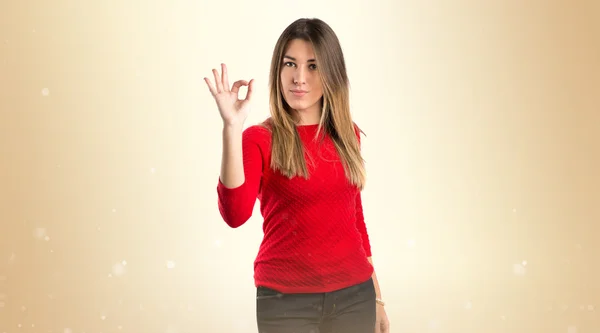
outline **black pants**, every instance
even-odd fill
[[[285,294],[272,289],[261,287],[257,288],[256,305],[258,332],[263,333],[373,333],[375,329],[376,311],[375,292],[373,279],[344,289],[326,293],[300,294]]]

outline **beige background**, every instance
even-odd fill
[[[321,17],[336,30],[345,51],[352,88],[353,115],[368,135],[363,141],[369,176],[364,202],[375,262],[394,333],[449,332],[597,333],[600,329],[599,239],[600,203],[600,1],[374,1],[264,1],[84,1],[2,1],[0,13],[0,332],[143,332],[174,333],[201,332],[256,332],[252,265],[262,234],[259,212],[241,229],[229,229],[221,219],[216,206],[216,187],[220,163],[220,117],[202,78],[225,61],[233,79],[257,79],[257,93],[248,125],[267,118],[267,81],[271,52],[282,29],[299,17]]]

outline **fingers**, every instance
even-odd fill
[[[231,92],[238,94],[239,90],[241,87],[242,86],[247,86],[248,84],[249,83],[245,80],[239,80],[235,82],[234,83],[232,87]]]
[[[238,94],[239,90],[242,86],[248,86],[248,91],[245,100],[250,100],[252,95],[254,78],[249,82],[245,80],[239,80],[235,82],[230,90],[229,86],[227,68],[223,62],[221,65],[222,72],[220,76],[216,69],[212,70],[215,81],[215,86],[206,76],[204,79],[212,95],[215,96],[220,93],[232,91],[233,93]]]
[[[223,63],[221,64],[222,72],[222,84],[225,91],[230,91],[228,79],[227,68],[225,64]]]
[[[238,94],[239,90],[242,86],[248,86],[248,88],[245,100],[247,101],[251,101],[253,91],[253,87],[254,79],[251,79],[250,82],[243,80],[239,80],[234,83],[231,92]]]
[[[205,77],[204,80],[206,83],[209,89],[209,90],[214,97],[217,93],[217,92],[215,88],[207,77]]]
[[[216,85],[217,91],[219,93],[223,92],[223,87],[221,78],[218,74],[218,70],[214,69],[212,70]]]
[[[254,79],[251,79],[248,85],[248,88],[247,95],[245,99],[245,100],[250,101],[252,97],[253,89],[253,87]]]

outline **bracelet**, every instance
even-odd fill
[[[377,304],[384,306],[385,306],[385,302],[381,299],[380,298],[376,298],[376,300],[375,300]]]

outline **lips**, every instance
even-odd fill
[[[307,91],[299,90],[291,90],[291,92],[292,92],[294,96],[301,97],[307,94]]]

